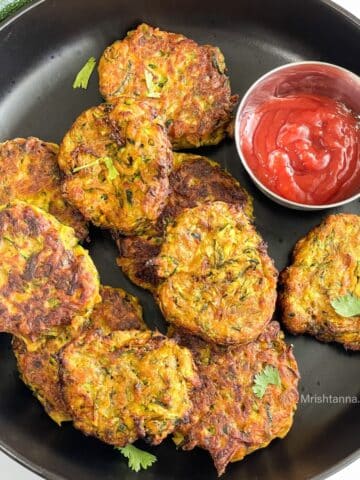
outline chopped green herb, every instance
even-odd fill
[[[344,317],[350,317],[360,315],[360,297],[351,293],[348,294],[335,299],[330,302],[336,313]]]
[[[105,165],[108,171],[109,177],[111,181],[115,179],[119,174],[119,173],[115,167],[113,161],[110,157],[100,157],[93,161],[83,165],[76,167],[71,172],[75,173],[86,168],[88,168],[96,165],[100,163],[100,162],[104,162]]]
[[[168,82],[168,78],[163,76],[162,76],[158,82],[157,83],[157,84],[159,88],[163,88],[166,84]]]
[[[76,167],[71,171],[74,173],[75,173],[82,170],[86,168],[89,168],[99,163],[101,159],[99,158],[95,160],[86,164]]]
[[[134,445],[129,444],[124,447],[119,447],[115,449],[119,450],[122,454],[122,455],[128,459],[128,464],[129,468],[138,473],[141,469],[147,470],[146,469],[154,464],[157,460],[156,456],[153,455],[134,446]]]
[[[156,69],[158,67],[154,64],[150,63],[149,62],[148,67],[152,69]]]
[[[153,74],[148,70],[146,68],[144,73],[145,75],[145,80],[148,92],[147,96],[151,98],[158,98],[160,97],[160,93],[155,91],[155,84],[153,80]]]
[[[3,235],[2,238],[5,242],[6,241],[11,244],[15,246],[15,242],[11,239]]]
[[[113,161],[110,157],[105,157],[101,160],[103,160],[108,170],[109,178],[111,181],[115,179],[118,175],[119,177],[119,173],[115,167]]]
[[[96,60],[94,57],[90,57],[86,63],[78,73],[73,83],[73,88],[80,88],[87,89],[89,80],[92,73],[94,69],[96,64]]]
[[[50,307],[53,308],[57,308],[60,304],[61,302],[56,298],[50,298],[48,301]]]
[[[255,376],[254,384],[252,388],[253,391],[256,396],[261,399],[264,395],[267,387],[270,383],[274,385],[279,386],[281,385],[281,381],[278,369],[270,365],[266,365],[264,369]]]

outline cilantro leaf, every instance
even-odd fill
[[[350,317],[360,315],[360,297],[357,296],[351,293],[340,297],[339,297],[330,301],[331,305],[334,309],[336,313],[344,317]]]
[[[90,57],[83,67],[82,68],[78,73],[73,83],[73,88],[80,88],[87,89],[89,80],[92,73],[94,69],[96,64],[96,60],[94,57]]]
[[[252,388],[254,394],[260,399],[264,396],[266,389],[269,384],[272,384],[277,386],[281,386],[281,380],[278,369],[271,365],[266,365],[264,369],[260,372],[256,374],[253,387]]]
[[[129,468],[138,473],[141,469],[146,469],[154,464],[157,460],[156,456],[153,455],[134,446],[134,445],[129,444],[124,447],[116,447],[116,449],[120,451],[124,457],[128,458],[128,464]]]
[[[155,85],[153,79],[153,74],[148,70],[146,68],[144,72],[145,76],[145,80],[148,92],[147,96],[151,98],[158,98],[160,97],[160,93],[155,91]]]
[[[104,162],[105,165],[108,171],[109,179],[111,181],[115,179],[119,174],[119,173],[115,167],[113,161],[110,157],[100,157],[93,161],[83,165],[76,167],[71,172],[75,173],[86,168],[88,168],[100,163],[100,162]]]

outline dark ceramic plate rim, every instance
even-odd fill
[[[67,480],[65,477],[57,475],[42,467],[30,461],[25,457],[9,447],[0,439],[0,451],[4,453],[19,464],[43,478],[50,480]],[[339,472],[352,463],[360,458],[360,448],[330,468],[318,475],[312,478],[312,480],[325,480],[335,473]],[[39,5],[45,2],[47,0],[37,0],[21,8],[12,14],[0,23],[0,31],[10,24],[16,21],[20,17]],[[350,20],[354,25],[360,29],[360,20],[352,14],[342,7],[329,0],[318,0],[318,1],[334,11]]]

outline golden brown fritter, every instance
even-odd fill
[[[346,317],[340,315],[335,311],[330,302],[350,293],[360,298],[360,216],[349,214],[329,215],[318,227],[310,231],[308,235],[297,243],[294,250],[292,264],[281,273],[281,292],[279,298],[283,322],[289,331],[295,334],[309,333],[321,341],[328,342],[335,341],[343,344],[345,348],[353,350],[360,350],[360,316]]]
[[[105,333],[118,330],[146,330],[147,327],[142,318],[142,308],[138,299],[122,289],[108,286],[100,286],[101,302],[95,306],[91,316],[90,329],[100,329]]]
[[[170,175],[170,194],[165,207],[158,221],[157,228],[159,232],[163,233],[165,227],[182,212],[185,208],[192,208],[201,203],[209,202],[220,201],[241,206],[249,217],[253,219],[253,208],[252,199],[246,190],[241,187],[238,181],[227,172],[221,168],[219,164],[206,157],[194,154],[178,153],[174,155],[174,168]]]
[[[266,447],[276,437],[284,438],[293,423],[293,417],[298,400],[298,392],[297,388],[299,376],[297,365],[290,346],[285,345],[283,333],[280,331],[278,322],[271,322],[257,341],[238,347],[226,348],[209,344],[194,336],[188,335],[177,329],[173,332],[174,338],[183,346],[189,348],[192,353],[199,373],[200,385],[194,392],[192,396],[194,407],[192,418],[189,423],[181,425],[175,432],[174,441],[186,451],[198,446],[208,450],[220,475],[224,472],[228,463],[242,460],[244,456],[260,448]],[[261,399],[253,390],[255,383],[255,376],[262,373],[267,366],[276,367],[282,384],[268,384]]]
[[[224,345],[246,343],[256,339],[270,321],[275,308],[277,272],[272,261],[267,254],[265,244],[240,207],[222,202],[213,202],[184,210],[168,228],[159,254],[155,261],[158,277],[162,280],[156,292],[158,302],[165,317],[169,322],[207,340]]]
[[[16,356],[18,369],[21,377],[25,384],[30,387],[34,394],[43,405],[48,415],[58,424],[71,420],[70,413],[64,401],[59,382],[59,369],[58,356],[60,349],[76,336],[78,332],[71,332],[66,326],[56,337],[51,337],[39,348],[32,352],[28,351],[24,342],[13,336],[13,350]],[[142,319],[142,309],[137,299],[120,288],[115,288],[107,286],[100,286],[100,292],[102,300],[95,307],[89,320],[81,326],[83,330],[101,329],[105,334],[112,331],[134,329],[143,330],[148,329]]]
[[[58,166],[57,157],[59,147],[55,144],[45,142],[34,137],[27,138],[17,138],[0,144],[0,204],[6,204],[15,199],[21,200],[36,206],[55,216],[60,222],[73,227],[79,240],[87,238],[88,232],[86,223],[80,212],[74,209],[63,197],[61,191],[62,175]]]
[[[139,98],[153,98],[164,115],[170,138],[175,149],[189,148],[217,144],[226,136],[234,105],[238,96],[232,96],[224,58],[219,48],[208,45],[201,46],[180,34],[165,32],[142,23],[135,31],[130,31],[124,39],[117,41],[105,50],[99,62],[100,91],[105,99],[110,100],[123,96],[133,96]]]
[[[168,175],[172,166],[172,151],[163,123],[151,101],[138,101],[128,98],[122,98],[113,104],[104,104],[91,108],[80,115],[62,141],[58,159],[60,167],[66,175],[63,187],[64,196],[82,212],[83,216],[99,227],[115,229],[126,235],[141,234],[155,223],[165,204],[168,194]]]
[[[176,153],[174,157],[174,169],[169,176],[170,186],[170,192],[167,203],[156,224],[153,236],[146,235],[129,237],[115,236],[120,253],[118,264],[134,283],[149,290],[154,290],[159,282],[152,259],[157,256],[160,251],[165,228],[170,223],[185,209],[194,207],[199,204],[212,201],[221,201],[242,206],[249,218],[253,218],[253,209],[252,200],[248,193],[240,186],[236,179],[226,172],[215,162],[207,158],[194,154]]]
[[[43,406],[47,414],[59,425],[63,422],[71,421],[71,417],[63,398],[59,382],[59,373],[58,354],[61,348],[71,340],[71,335],[66,327],[54,337],[49,337],[44,344],[39,347],[34,351],[29,351],[25,343],[19,338],[13,337],[12,345],[17,361],[17,365],[21,379],[32,391]]]
[[[172,433],[179,422],[187,420],[192,407],[190,394],[198,379],[192,357],[188,350],[180,347],[173,341],[158,333],[148,331],[142,332],[130,330],[121,332],[117,331],[105,336],[97,331],[78,338],[67,345],[60,354],[61,362],[60,372],[62,381],[64,397],[71,411],[75,427],[108,443],[120,447],[133,442],[139,438],[145,438],[153,444],[159,444],[168,434]]]
[[[118,247],[120,255],[117,259],[117,263],[133,283],[145,289],[155,292],[159,282],[154,262],[154,260],[160,251],[163,240],[163,237],[152,237],[144,235],[140,236],[123,237],[113,232],[113,236]]]
[[[8,205],[0,206],[0,331],[10,333],[23,339],[28,345],[42,341],[44,336],[53,336],[60,327],[76,323],[76,318],[86,317],[90,314],[95,303],[99,301],[99,281],[97,271],[87,251],[79,245],[73,229],[58,222],[55,217],[38,208],[23,202],[15,201]]]

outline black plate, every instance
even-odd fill
[[[265,0],[184,0],[180,1],[118,0],[47,0],[25,10],[0,28],[0,140],[20,136],[34,135],[50,141],[59,141],[77,115],[86,108],[100,102],[95,74],[87,91],[72,90],[73,77],[90,55],[99,56],[105,46],[142,21],[187,35],[201,43],[212,43],[220,46],[226,57],[234,91],[241,95],[255,79],[270,69],[288,62],[306,59],[316,59],[341,65],[360,74],[360,25],[357,20],[327,1]],[[41,407],[18,378],[8,336],[2,335],[0,339],[0,443],[3,450],[33,470],[50,479],[125,480],[209,480],[217,478],[208,453],[198,449],[189,453],[177,452],[170,440],[155,449],[158,461],[151,469],[140,474],[131,473],[118,452],[94,439],[85,437],[69,425],[58,428],[44,413]],[[302,402],[299,406],[293,429],[284,441],[275,441],[267,448],[252,454],[242,462],[229,466],[223,480],[252,479],[300,480],[321,474],[321,478],[360,455],[359,441],[360,409],[357,404],[314,404]],[[233,142],[225,142],[218,147],[202,151],[229,169],[255,197],[256,223],[266,241],[279,269],[285,266],[294,243],[312,227],[320,222],[328,212],[308,213],[292,211],[278,206],[259,193],[242,169]],[[348,395],[360,397],[359,375],[360,355],[345,352],[340,346],[321,344],[309,337],[294,338],[288,335],[288,341],[293,342],[302,377],[300,389],[302,395]],[[162,324],[162,319],[149,294],[131,284],[115,265],[116,250],[108,234],[97,231],[92,232],[90,251],[100,272],[102,283],[123,287],[140,298],[145,308],[145,318],[151,325]],[[360,213],[359,201],[345,207],[344,211]]]

